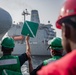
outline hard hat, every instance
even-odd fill
[[[1,43],[2,46],[5,47],[10,48],[14,48],[15,44],[13,39],[9,37],[7,37],[3,39]]]
[[[56,23],[56,27],[60,29],[61,29],[61,21],[69,17],[76,15],[76,0],[66,0],[65,3],[64,3],[62,8],[61,9],[60,14]]]
[[[51,48],[55,50],[62,50],[61,38],[57,37],[53,39],[50,41],[49,49],[50,48]]]

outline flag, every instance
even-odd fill
[[[25,36],[29,35],[31,37],[35,37],[38,29],[39,24],[34,22],[29,21],[25,21],[22,29],[21,34]]]

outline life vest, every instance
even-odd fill
[[[2,56],[0,59],[0,75],[2,75],[2,71],[5,69],[17,72],[21,73],[21,68],[18,56],[6,55],[8,56]]]
[[[54,56],[51,58],[43,61],[43,65],[46,65],[57,60],[61,58],[63,56]]]
[[[23,75],[21,73],[9,70],[4,69],[2,73],[2,75]]]

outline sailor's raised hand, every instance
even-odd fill
[[[30,47],[29,40],[29,36],[30,35],[26,36],[26,52],[30,52],[31,54]]]
[[[28,34],[26,37],[26,41],[29,41],[29,37],[30,38]]]

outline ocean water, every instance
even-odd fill
[[[32,56],[32,60],[33,68],[36,68],[40,63],[41,65],[42,61],[47,59],[51,57],[49,56]],[[29,70],[28,65],[28,61],[26,61],[22,67],[21,70],[23,75],[29,75]]]

